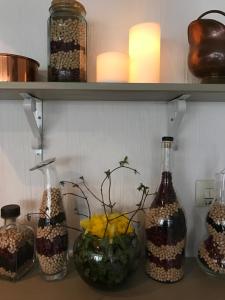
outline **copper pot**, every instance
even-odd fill
[[[11,54],[0,53],[0,81],[20,81],[24,82],[31,81],[35,81],[36,79],[39,63],[36,61],[30,58],[22,56]]]
[[[190,47],[188,59],[188,64],[189,68],[193,75],[197,77],[202,79],[202,83],[225,83],[225,25],[213,19],[201,19],[206,15],[212,13],[217,13],[221,14],[225,17],[225,13],[223,11],[215,10],[211,10],[204,13],[196,20],[190,23],[188,30],[188,38]]]

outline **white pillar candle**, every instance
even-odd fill
[[[129,36],[129,45],[130,67],[129,82],[146,83],[156,83],[160,82],[160,27],[159,23],[143,23],[134,26],[130,29]]]
[[[129,74],[129,60],[128,55],[118,52],[106,52],[97,56],[97,60],[96,75],[97,82],[117,82],[124,83],[128,82]]]

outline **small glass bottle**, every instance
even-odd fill
[[[225,170],[217,174],[216,184],[217,182],[216,193],[216,197],[208,212],[206,220],[208,232],[208,237],[201,244],[198,251],[198,261],[200,265],[206,273],[212,275],[225,276]]]
[[[62,201],[62,197],[57,176],[56,170],[54,165],[55,159],[50,159],[40,163],[40,164],[30,170],[32,171],[38,169],[41,171],[44,177],[44,183],[45,189],[42,196],[40,211],[40,217],[38,223],[36,242],[36,249],[40,267],[45,279],[49,281],[58,280],[64,278],[67,273],[68,247],[68,233],[66,225],[66,219]]]
[[[0,228],[0,277],[8,280],[17,281],[31,269],[34,263],[35,257],[34,237],[34,233],[32,228],[28,226],[19,224],[16,219],[20,216],[20,205],[8,205],[1,208],[1,216],[4,220],[4,226]]]
[[[50,15],[48,23],[48,55],[49,59],[48,66],[48,81],[63,82],[87,82],[87,76],[86,66],[87,62],[87,24],[85,19],[86,13],[84,6],[76,0],[52,0],[51,6],[49,10],[50,11]]]
[[[173,137],[164,137],[162,140],[162,176],[161,183],[155,198],[146,214],[145,225],[146,226],[147,252],[148,256],[146,264],[146,273],[152,278],[160,282],[171,283],[181,280],[184,274],[183,267],[185,251],[186,229],[186,223],[184,213],[177,199],[175,191],[173,187],[172,179],[171,160]]]

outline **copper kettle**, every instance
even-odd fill
[[[202,79],[202,83],[225,83],[225,25],[222,23],[213,19],[201,19],[205,16],[211,13],[216,13],[221,14],[225,17],[225,12],[218,10],[211,10],[204,13],[196,20],[190,23],[188,29],[188,37],[190,48],[189,50],[188,63],[189,68],[193,75],[197,77]]]

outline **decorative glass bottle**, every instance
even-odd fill
[[[167,283],[172,283],[181,280],[184,274],[183,267],[185,251],[186,227],[186,223],[184,213],[178,201],[174,190],[172,181],[171,160],[173,138],[169,137],[164,137],[162,140],[162,176],[161,183],[155,198],[149,209],[146,213],[146,228],[147,250],[148,256],[146,266],[146,271],[149,276],[155,280]]]
[[[221,173],[217,174],[217,189],[216,198],[211,206],[206,219],[207,226],[208,232],[208,238],[202,242],[199,248],[198,253],[198,261],[206,273],[213,275],[225,275],[225,169]]]
[[[18,280],[26,273],[31,269],[34,263],[35,258],[34,239],[34,233],[32,228],[28,226],[19,224],[17,220],[20,214],[20,206],[16,205],[8,205],[1,208],[1,216],[4,220],[4,226],[0,228],[0,277],[10,280],[14,281]]]
[[[49,10],[50,12],[50,17],[48,23],[48,51],[49,55],[48,78],[49,81],[76,82],[86,82],[87,78],[86,72],[87,56],[87,24],[85,19],[86,13],[84,6],[76,0],[52,0],[51,6]]]
[[[44,181],[45,189],[42,196],[40,211],[40,217],[38,223],[36,243],[36,249],[40,267],[45,279],[50,281],[55,280],[62,279],[67,273],[68,245],[68,233],[66,225],[66,219],[62,201],[62,197],[57,176],[56,170],[54,165],[55,159],[50,159],[42,162],[31,170],[39,169],[42,173],[44,177]]]

